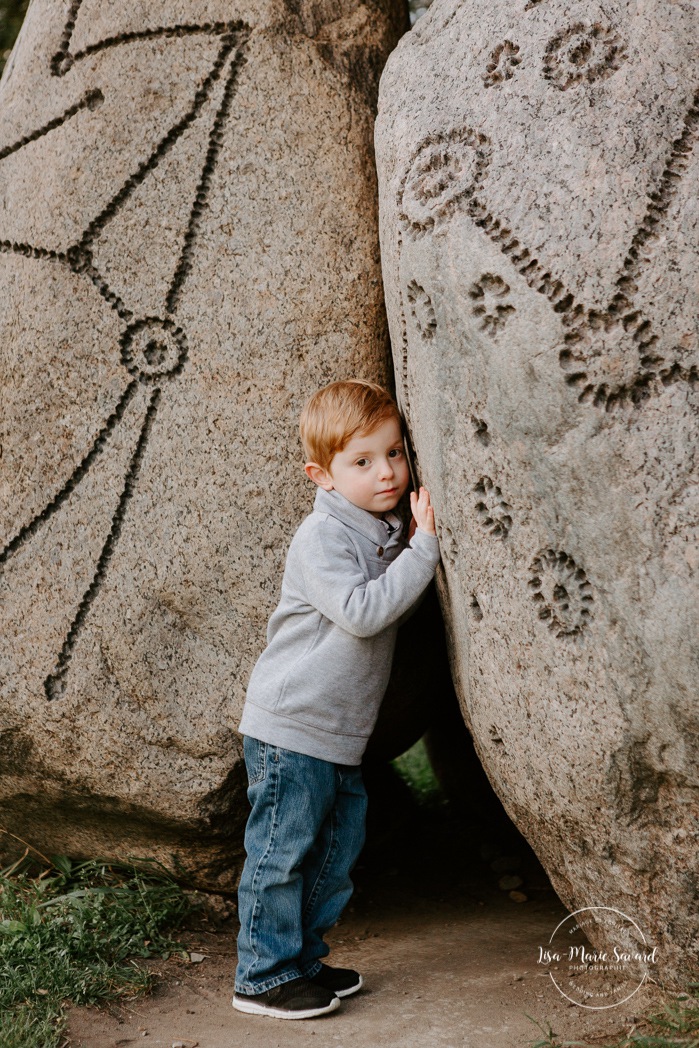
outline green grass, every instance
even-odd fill
[[[194,908],[190,899],[158,863],[146,860],[120,864],[94,861],[75,863],[64,857],[54,857],[52,866],[39,874],[26,855],[21,861],[0,873],[0,1048],[59,1048],[63,1044],[64,1006],[68,1002],[79,1005],[94,1004],[124,996],[134,997],[149,990],[153,977],[135,959],[184,953],[184,945],[172,939],[169,931]]]
[[[636,1024],[644,1029],[635,1031],[611,1042],[594,1041],[594,1048],[699,1048],[699,982],[690,982],[686,993],[678,995],[675,1000],[665,1005],[662,1011],[650,1013]],[[546,1029],[532,1019],[544,1034],[544,1038],[530,1043],[530,1048],[593,1048],[592,1042],[568,1041],[561,1041],[548,1023]]]
[[[407,751],[394,759],[391,763],[411,789],[419,803],[426,805],[440,802],[443,798],[443,794],[428,757],[424,741],[422,738]]]

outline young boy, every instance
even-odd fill
[[[363,983],[354,970],[332,968],[320,962],[330,952],[322,937],[337,921],[354,889],[349,875],[364,844],[366,800],[360,764],[388,682],[398,625],[411,613],[433,576],[440,556],[428,491],[409,495],[416,528],[407,548],[401,538],[402,522],[393,511],[410,483],[399,412],[389,393],[371,382],[353,381],[335,382],[315,393],[303,410],[300,426],[307,476],[318,486],[313,510],[295,533],[288,552],[280,602],[268,622],[267,646],[253,669],[240,724],[252,807],[245,833],[246,858],[238,892],[240,927],[233,1007],[241,1011],[292,1019],[310,1018],[333,1010]]]

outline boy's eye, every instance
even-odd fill
[[[396,457],[401,455],[402,451],[401,449],[397,448],[393,449],[389,452],[389,457]]]
[[[359,460],[355,463],[359,466],[365,466],[368,460],[364,458],[363,458]]]

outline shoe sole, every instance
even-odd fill
[[[363,980],[361,974],[357,983],[350,987],[342,990],[335,990],[333,991],[338,998],[342,998],[347,997],[359,991],[363,985]]]
[[[328,1005],[321,1008],[313,1008],[302,1010],[292,1010],[275,1008],[272,1006],[259,1004],[254,1001],[243,998],[234,997],[232,1003],[235,1009],[248,1014],[260,1014],[281,1019],[306,1019],[322,1015],[335,1010],[340,1006],[340,1000],[337,994]]]

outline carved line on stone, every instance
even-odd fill
[[[0,252],[18,254],[25,257],[68,264],[68,259],[66,254],[50,249],[40,248],[29,244],[5,240],[0,242]]]
[[[645,214],[633,238],[622,268],[622,276],[616,281],[622,295],[633,297],[637,289],[635,281],[642,269],[641,249],[650,241],[658,238],[660,224],[667,212],[677,189],[679,182],[686,171],[699,129],[699,90],[697,90],[685,118],[681,133],[672,143],[663,172],[655,189],[648,194],[649,204]]]
[[[538,616],[558,638],[578,636],[593,616],[591,606],[593,602],[592,588],[583,569],[579,567],[572,556],[561,550],[549,549],[540,550],[534,558],[530,567],[531,576],[528,584],[532,599],[538,607]]]
[[[54,669],[44,682],[44,688],[47,699],[51,700],[62,696],[66,674],[68,670],[76,641],[97,593],[121,530],[128,502],[132,496],[139,472],[149,433],[156,413],[161,391],[157,387],[152,392],[140,434],[125,477],[124,484],[108,535],[103,546],[92,580],[81,600],[75,616],[70,626]]]
[[[406,421],[410,426],[410,401],[408,385],[408,343],[406,314],[402,284],[400,276],[400,264],[402,249],[402,235],[399,229],[397,247],[398,270],[399,311],[400,331],[401,359],[399,372],[401,400],[401,407]]]
[[[220,148],[221,130],[229,111],[239,70],[245,59],[242,53],[249,35],[249,28],[242,23],[235,23],[236,31],[227,32],[212,68],[204,82],[197,92],[192,106],[184,118],[176,123],[159,142],[151,155],[123,185],[104,209],[87,227],[80,242],[64,253],[9,241],[0,241],[0,251],[16,253],[33,258],[56,261],[67,264],[74,273],[87,276],[121,318],[127,321],[132,320],[133,314],[110,288],[93,263],[90,247],[105,226],[135,188],[173,145],[201,110],[231,51],[239,43],[240,50],[232,64],[223,101],[216,115],[199,186],[191,214],[184,245],[171,286],[175,293],[181,289],[189,268],[189,256],[197,229],[197,218],[205,201],[212,173]],[[80,5],[79,0],[71,6],[70,24],[74,24],[74,16]],[[170,321],[159,321],[155,318],[145,318],[149,321],[167,325]],[[142,372],[139,377],[145,379],[146,375]]]
[[[211,176],[220,150],[222,129],[229,112],[239,72],[246,59],[245,51],[251,28],[241,21],[229,23],[212,23],[201,26],[178,26],[131,35],[131,37],[171,36],[197,32],[222,35],[221,47],[209,73],[196,94],[191,108],[160,140],[151,154],[126,181],[101,212],[90,222],[79,242],[64,253],[0,241],[0,248],[36,258],[48,258],[66,261],[73,272],[87,276],[110,306],[125,322],[133,319],[133,313],[112,289],[94,264],[91,247],[109,221],[116,215],[133,191],[176,143],[184,132],[197,117],[205,104],[232,50],[238,48],[226,84],[223,101],[215,117],[200,181],[190,216],[182,250],[168,294],[168,312],[175,308],[177,298],[191,266],[190,257],[200,218],[209,191]],[[81,102],[69,108],[64,114],[0,153],[1,159],[58,126],[85,106],[92,108],[104,99],[100,90],[89,90]],[[63,40],[68,48],[81,0],[77,0],[71,7]],[[88,51],[96,51],[100,45],[93,45]],[[110,37],[107,43],[117,41]]]
[[[68,50],[61,50],[54,55],[51,62],[51,75],[63,77],[78,61],[114,47],[149,40],[167,38],[181,38],[198,35],[222,36],[231,29],[232,24],[221,22],[198,24],[180,24],[172,26],[163,26],[140,31],[127,32],[104,38],[73,54]]]
[[[191,268],[191,254],[194,241],[208,197],[213,173],[223,141],[222,130],[231,108],[240,70],[247,60],[246,49],[248,36],[246,36],[239,45],[228,75],[223,97],[210,132],[207,152],[189,221],[179,262],[169,290],[166,307],[170,313],[175,310],[182,287]]]
[[[71,2],[62,33],[58,50],[51,60],[51,73],[55,76],[63,76],[71,69],[75,62],[109,48],[130,43],[157,38],[183,37],[193,35],[221,35],[244,26],[242,22],[214,22],[199,24],[186,23],[167,27],[162,26],[140,31],[127,32],[104,38],[75,53],[71,53],[70,45],[83,0],[71,0]]]
[[[112,290],[92,262],[92,256],[90,251],[81,252],[79,248],[73,247],[67,251],[67,260],[73,273],[85,275],[91,281],[108,304],[122,320],[129,322],[133,317],[133,312],[127,308],[120,296]]]
[[[149,158],[131,175],[99,215],[88,226],[79,242],[64,253],[9,241],[0,241],[0,251],[65,264],[74,272],[91,280],[110,307],[126,322],[132,321],[133,313],[110,287],[93,262],[91,247],[109,221],[199,114],[232,51],[237,48],[208,140],[207,151],[182,248],[168,294],[168,311],[175,310],[178,297],[191,267],[190,257],[222,142],[222,129],[229,113],[250,32],[246,23],[215,23],[201,27],[177,27],[107,39],[72,57],[68,48],[82,0],[73,0],[64,30],[60,54],[55,57],[54,74],[63,76],[74,59],[118,43],[155,36],[180,36],[198,32],[222,32],[221,46],[207,77],[197,91],[190,111],[162,137]],[[169,318],[147,317],[130,324],[120,338],[122,363],[135,376],[90,449],[60,492],[5,548],[0,564],[62,504],[85,475],[104,446],[110,432],[123,415],[139,384],[146,384],[180,373],[187,355],[187,342],[183,331]],[[92,580],[81,601],[65,639],[54,670],[43,683],[48,700],[61,696],[75,643],[104,576],[118,538],[133,490],[161,394],[159,386],[152,391],[147,411],[108,536],[105,541]],[[40,134],[36,133],[16,145],[17,150]],[[86,97],[94,103],[99,92],[88,92]]]
[[[68,70],[59,70],[58,63],[60,59],[68,56],[71,41],[82,0],[71,0],[71,2],[62,34],[58,52],[51,61],[51,70],[54,75],[60,75]]]
[[[406,289],[406,295],[411,308],[411,313],[420,336],[423,341],[429,341],[433,339],[437,329],[437,321],[431,297],[415,280],[411,280]]]
[[[578,400],[611,410],[628,405],[637,406],[675,381],[699,381],[699,366],[684,367],[676,360],[669,363],[651,349],[657,341],[649,320],[633,307],[637,276],[644,260],[640,250],[658,236],[658,224],[668,209],[679,182],[688,165],[688,157],[694,146],[699,125],[699,95],[697,91],[685,116],[681,133],[673,142],[657,188],[649,194],[650,204],[642,221],[635,233],[617,282],[618,291],[606,309],[590,309],[575,301],[574,296],[520,244],[509,229],[490,213],[487,206],[476,194],[478,183],[483,180],[489,157],[489,142],[482,135],[483,165],[478,177],[462,192],[450,193],[449,177],[435,186],[444,196],[443,207],[431,206],[436,218],[413,216],[413,222],[404,205],[405,191],[413,174],[419,175],[418,159],[425,152],[429,171],[429,150],[437,143],[443,146],[437,167],[449,168],[449,147],[474,144],[453,131],[425,138],[412,155],[397,194],[399,221],[415,238],[422,235],[458,207],[462,208],[511,262],[533,290],[546,296],[556,312],[562,313],[565,346],[559,355],[559,364],[566,373],[565,380],[571,387],[579,386]],[[609,376],[604,354],[600,348],[614,354],[613,363],[622,373],[622,381],[613,382]],[[440,196],[428,183],[431,197]],[[591,343],[596,330],[598,341],[596,346]],[[606,334],[609,345],[605,344],[602,333]]]
[[[0,553],[0,568],[22,543],[29,538],[60,508],[83,478],[96,458],[102,451],[110,435],[123,416],[138,387],[138,381],[132,380],[122,394],[115,408],[95,438],[91,447],[63,486],[41,512],[38,514],[11,539]]]
[[[561,281],[551,275],[513,235],[511,231],[489,212],[486,205],[475,195],[465,200],[466,210],[474,222],[509,259],[531,288],[549,298],[555,311],[562,314],[565,347],[559,355],[560,367],[567,372],[565,380],[571,386],[580,386],[578,401],[588,401],[609,411],[625,405],[638,405],[674,381],[699,381],[699,366],[684,367],[677,361],[667,364],[663,358],[650,351],[657,341],[649,320],[633,307],[633,298],[637,289],[634,277],[640,272],[643,261],[640,249],[657,237],[660,220],[668,210],[695,143],[699,126],[699,92],[696,93],[684,119],[682,132],[672,144],[664,170],[654,191],[649,194],[651,202],[635,234],[616,283],[619,288],[606,310],[589,309],[577,302]],[[615,359],[627,372],[622,381],[614,383],[606,376],[604,356],[583,345],[594,331],[603,332],[622,346]],[[629,344],[624,352],[624,340]]]
[[[439,541],[439,546],[443,564],[447,565],[455,571],[458,552],[458,547],[451,528],[440,520],[435,524]]]
[[[472,612],[473,617],[476,622],[481,622],[483,619],[483,612],[474,592],[471,597],[470,607]]]
[[[603,405],[609,411],[626,403],[638,405],[654,391],[655,372],[638,373],[635,357],[627,361],[625,381],[614,385],[606,378],[604,357],[593,354],[587,346],[587,355],[581,352],[573,353],[571,343],[582,341],[582,332],[595,323],[599,311],[586,310],[551,272],[545,269],[513,235],[512,231],[491,215],[480,201],[474,200],[470,202],[469,212],[474,222],[512,263],[531,288],[549,299],[555,312],[561,313],[564,326],[572,329],[564,335],[565,347],[559,355],[560,367],[569,374],[564,378],[568,385],[582,384],[577,399],[581,402],[590,401],[596,406]],[[641,335],[647,332],[649,324],[638,312],[629,316],[627,323],[633,340],[636,327],[644,326]],[[610,318],[610,324],[615,327],[617,323]]]
[[[160,140],[151,154],[126,181],[103,209],[89,224],[76,248],[76,253],[87,254],[92,244],[99,236],[104,228],[115,215],[134,190],[157,165],[162,158],[172,149],[186,129],[191,125],[208,99],[215,83],[219,78],[227,57],[236,45],[235,35],[231,34],[224,39],[210,71],[201,86],[197,91],[192,105],[185,115],[167,131]]]
[[[38,129],[23,137],[11,145],[0,150],[0,161],[8,156],[40,138],[62,125],[84,109],[94,110],[104,101],[104,97],[100,89],[92,89],[87,91],[81,100],[68,108],[60,116],[53,119]]]
[[[234,48],[238,47],[238,52],[234,58],[224,92],[224,98],[214,119],[201,178],[190,215],[182,249],[168,293],[168,311],[172,311],[191,266],[190,258],[202,211],[209,191],[211,176],[219,153],[222,129],[229,111],[240,69],[245,60],[244,50],[249,36],[249,28],[242,23],[236,23],[236,28],[223,38],[216,58],[207,76],[195,95],[192,105],[184,117],[171,127],[157,144],[151,154],[124,183],[101,212],[91,221],[78,244],[67,252],[71,267],[77,273],[85,273],[120,317],[128,322],[134,314],[113,291],[95,265],[91,248],[107,224],[115,217],[131,194],[174,146],[184,132],[198,117]]]

